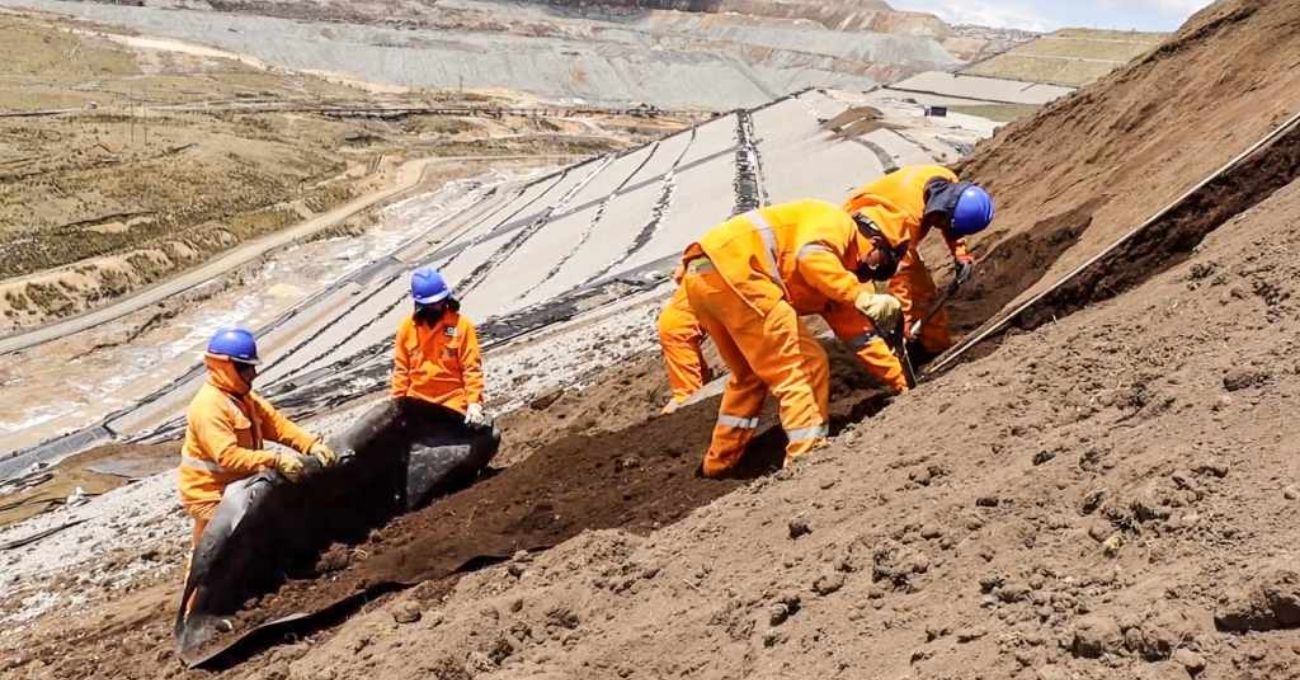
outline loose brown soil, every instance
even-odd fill
[[[996,198],[999,210],[994,235],[975,238],[976,248],[991,253],[1020,245],[1039,224],[1069,215],[1089,222],[1074,244],[1053,260],[1028,267],[1039,276],[1027,289],[1019,276],[1004,279],[990,272],[980,294],[998,299],[1022,299],[1040,291],[1159,210],[1263,136],[1300,107],[1300,70],[1293,67],[1300,57],[1295,4],[1262,0],[1233,0],[1211,4],[1158,49],[1080,91],[1048,106],[1040,115],[1011,124],[978,146],[975,154],[960,170],[964,177],[984,183]],[[926,251],[928,262],[945,262],[936,238]]]
[[[444,503],[462,503],[453,517],[442,503],[394,524],[365,545],[369,556],[336,570],[312,583],[311,598],[363,573],[380,579],[437,577],[439,556],[467,538],[478,551],[489,547],[477,527],[491,527],[503,555],[535,536],[575,536],[547,551],[377,601],[336,628],[261,654],[229,671],[234,677],[637,678],[1002,678],[1047,680],[1119,678],[1296,679],[1300,676],[1299,465],[1300,422],[1293,417],[1300,386],[1299,232],[1300,182],[1291,182],[1210,233],[1193,252],[1168,261],[1134,257],[1128,291],[1004,340],[997,351],[957,367],[902,398],[870,420],[842,429],[833,445],[802,464],[713,498],[734,483],[708,483],[691,476],[713,415],[708,404],[614,432],[562,440]],[[1008,281],[988,281],[983,295],[1010,301],[1081,262],[1255,140],[1296,105],[1300,7],[1293,3],[1232,0],[1209,7],[1156,53],[997,136],[966,168],[1002,196],[1001,237],[979,242]],[[9,671],[20,678],[179,675],[150,623],[100,638],[101,611],[40,622]],[[586,512],[591,528],[628,524],[636,530],[579,531],[574,511]],[[706,505],[695,508],[660,506],[657,495]]]
[[[665,417],[646,416],[626,428],[565,436],[534,450],[528,457],[423,510],[399,518],[351,548],[337,547],[316,563],[316,570],[300,580],[293,580],[240,613],[233,638],[261,623],[296,613],[322,611],[360,592],[392,584],[409,585],[446,577],[465,568],[507,558],[517,552],[549,548],[585,530],[617,528],[640,534],[675,522],[694,509],[734,489],[739,482],[780,468],[785,444],[779,427],[772,427],[753,443],[742,467],[730,481],[705,480],[696,474],[703,444],[708,442],[716,416],[718,401],[715,397]],[[834,422],[842,423],[881,406],[883,397],[849,354],[834,346],[835,365],[831,408]],[[612,389],[634,394],[658,394],[664,379],[658,372],[622,370],[613,375],[591,395],[598,399]],[[766,425],[775,425],[769,408]]]

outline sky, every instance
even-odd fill
[[[1210,4],[1210,0],[888,0],[894,8],[932,12],[950,23],[962,23],[1043,31],[1066,27],[1083,27],[1164,31],[1173,31],[1194,12]]]

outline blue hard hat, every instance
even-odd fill
[[[977,233],[988,227],[995,215],[995,208],[991,196],[981,186],[971,184],[963,189],[952,212],[950,231],[953,237],[963,237]]]
[[[411,293],[415,302],[422,305],[437,303],[451,296],[452,292],[445,279],[440,272],[431,267],[423,267],[413,272],[411,280]]]
[[[222,358],[241,363],[255,365],[260,363],[254,336],[250,331],[240,328],[231,328],[217,331],[210,340],[207,347],[207,355],[216,358]]]

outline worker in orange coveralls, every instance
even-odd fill
[[[904,167],[863,186],[853,193],[843,207],[850,212],[885,202],[903,214],[910,247],[899,266],[898,273],[889,281],[889,292],[900,300],[903,308],[905,337],[909,344],[909,353],[915,362],[921,363],[951,347],[953,342],[946,312],[939,308],[922,326],[918,338],[911,337],[911,327],[930,310],[937,296],[935,283],[918,250],[920,242],[931,229],[937,228],[942,234],[955,261],[957,286],[963,284],[972,276],[975,262],[964,239],[983,230],[991,223],[995,213],[993,201],[987,192],[976,184],[960,181],[957,175],[945,167],[934,165],[917,165]]]
[[[324,466],[335,464],[337,456],[321,437],[309,433],[285,417],[252,389],[259,361],[255,340],[251,332],[243,329],[222,329],[210,339],[205,356],[208,378],[191,402],[186,413],[187,423],[179,470],[179,492],[184,509],[194,520],[192,543],[196,546],[205,528],[214,515],[228,484],[273,468],[291,482],[298,482],[303,473],[306,456],[313,456]],[[264,448],[265,441],[277,442],[303,454],[270,451]]]
[[[673,276],[679,285],[661,312],[657,320],[657,330],[672,397],[662,410],[664,415],[673,413],[691,396],[712,379],[712,372],[702,353],[702,342],[706,336],[688,300],[685,289],[680,284],[685,269],[679,265]]]
[[[489,427],[491,423],[484,411],[484,383],[480,347],[474,325],[459,312],[459,304],[442,274],[429,266],[417,270],[412,274],[411,289],[415,305],[414,313],[402,321],[396,334],[391,394],[395,398],[413,398],[442,406],[463,414],[466,426],[477,428]]]
[[[888,280],[907,248],[901,215],[886,206],[870,206],[851,216],[838,206],[815,200],[803,200],[756,209],[716,226],[685,250],[683,287],[702,328],[713,339],[731,372],[701,473],[716,478],[734,468],[755,433],[765,394],[770,390],[779,400],[780,420],[788,438],[786,465],[823,444],[828,436],[829,364],[824,350],[798,318],[801,313],[824,313],[839,337],[860,339],[858,355],[876,376],[899,392],[907,390],[900,363],[875,331],[888,332],[900,320],[901,304],[892,296],[878,293],[870,280]]]

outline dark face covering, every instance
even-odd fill
[[[882,282],[890,280],[897,272],[902,256],[907,251],[906,243],[901,246],[902,253],[890,248],[887,242],[882,237],[878,239],[872,238],[874,248],[865,260],[861,262],[856,272],[857,278],[861,281],[877,281]]]
[[[447,309],[447,305],[445,301],[426,305],[416,304],[415,309],[415,317],[417,322],[423,325],[430,326],[437,324],[444,315]]]
[[[901,260],[909,248],[909,241],[904,241],[896,247],[891,247],[888,241],[869,220],[864,220],[858,216],[855,216],[860,232],[872,242],[872,250],[859,264],[855,274],[860,281],[888,281],[896,274]]]
[[[237,373],[244,382],[251,387],[258,373],[257,366],[235,361],[237,362],[232,362]]]

